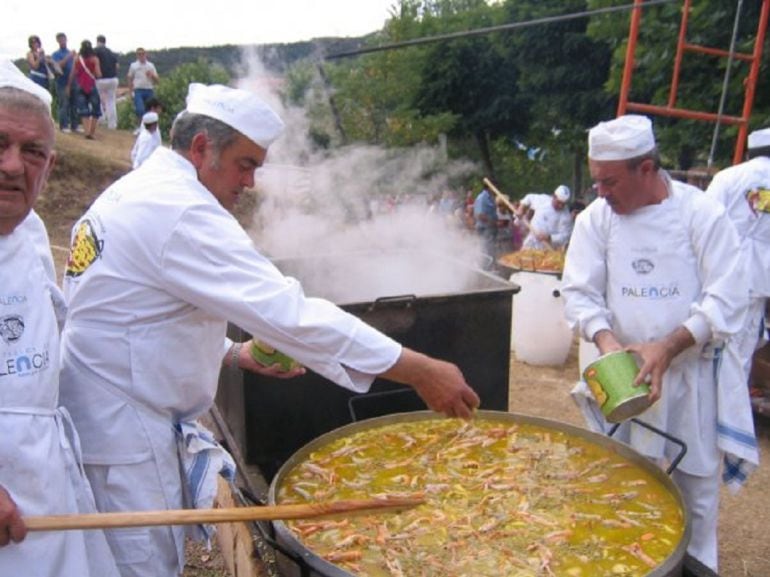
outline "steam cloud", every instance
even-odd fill
[[[318,150],[307,138],[309,123],[303,109],[285,107],[277,93],[275,82],[253,52],[245,55],[248,73],[239,85],[258,94],[276,110],[286,123],[286,132],[271,148],[266,165],[257,172],[258,208],[249,232],[260,251],[272,258],[284,273],[297,277],[311,296],[322,296],[340,304],[405,294],[420,296],[462,291],[472,283],[482,259],[478,238],[459,227],[456,220],[429,212],[428,199],[439,197],[453,179],[473,173],[477,168],[471,163],[450,161],[442,147],[420,146],[401,151],[371,146],[349,146],[332,150]],[[400,202],[394,211],[388,208],[395,198]],[[296,266],[300,259],[307,265],[301,271]]]

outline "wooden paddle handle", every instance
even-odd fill
[[[484,177],[483,180],[484,184],[502,201],[511,212],[515,215],[516,209],[506,196],[498,190],[495,186],[488,178]]]
[[[484,177],[483,180],[484,184],[489,187],[492,192],[509,208],[515,217],[516,212],[515,208],[505,195],[500,192],[488,178]],[[556,250],[549,241],[540,241],[550,250]],[[532,231],[528,221],[522,218],[519,222],[523,223],[530,232]]]
[[[214,509],[197,509],[146,511],[115,513],[78,514],[45,516],[28,516],[23,519],[29,531],[101,529],[127,527],[165,525],[184,525],[208,523],[239,522],[262,520],[281,520],[311,518],[340,514],[373,512],[372,511],[410,508],[424,503],[425,499],[421,496],[409,496],[378,499],[344,500],[314,503]]]

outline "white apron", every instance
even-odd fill
[[[660,339],[673,331],[689,316],[692,303],[698,299],[701,291],[695,254],[686,228],[681,226],[680,213],[675,207],[676,199],[669,198],[662,203],[646,207],[624,218],[622,227],[614,217],[609,232],[607,255],[608,280],[606,297],[609,310],[614,311],[613,330],[623,345]],[[679,468],[692,475],[709,476],[718,469],[720,462],[716,436],[716,391],[714,377],[713,350],[695,345],[675,358],[663,378],[662,398],[641,415],[640,419],[688,442],[688,451]],[[636,450],[652,458],[672,458],[679,450],[663,437],[631,423],[628,440]]]
[[[53,304],[60,299],[57,288],[49,280],[28,233],[20,229],[10,235],[0,237],[0,482],[9,492],[23,515],[47,515],[94,511],[92,494],[76,461],[77,439],[66,412],[57,409],[58,396],[59,345],[58,326]],[[100,531],[30,532],[24,542],[0,548],[0,575],[33,577],[64,576],[92,577],[117,576],[117,571],[103,535]]]

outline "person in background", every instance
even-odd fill
[[[102,531],[51,531],[28,533],[24,520],[25,516],[95,513],[93,497],[77,460],[77,437],[66,412],[59,408],[59,328],[64,316],[63,298],[55,281],[51,251],[44,225],[32,209],[55,163],[55,130],[51,114],[51,96],[46,90],[28,79],[9,60],[0,60],[0,226],[0,356],[3,368],[0,372],[0,575],[62,575],[84,577],[118,577],[117,569]]]
[[[142,47],[136,49],[136,55],[137,59],[130,65],[127,75],[128,87],[133,96],[134,108],[138,123],[147,110],[146,105],[147,100],[154,96],[154,87],[159,82],[159,77],[154,64],[147,59],[146,51]]]
[[[83,40],[70,77],[70,86],[77,84],[77,104],[78,114],[83,124],[85,131],[85,139],[94,140],[99,117],[101,116],[101,105],[98,91],[96,87],[96,80],[101,77],[101,72],[99,61],[89,40]]]
[[[29,50],[26,57],[29,68],[30,79],[46,90],[50,90],[50,81],[53,76],[52,72],[49,68],[50,57],[45,54],[39,36],[35,35],[31,35],[28,39]]]
[[[162,104],[159,99],[153,96],[145,101],[145,106],[146,112],[155,112],[160,118],[163,108]]]
[[[739,235],[741,242],[741,250],[750,274],[750,303],[745,325],[737,340],[738,352],[742,363],[745,381],[749,378],[754,351],[763,344],[765,325],[765,307],[770,295],[770,127],[750,133],[748,139],[748,161],[725,169],[716,174],[706,190],[706,195],[714,199],[724,206]]]
[[[497,220],[497,208],[494,195],[485,186],[476,197],[473,203],[473,212],[474,226],[476,233],[481,238],[483,252],[487,259],[482,267],[488,270],[494,268],[496,256]]]
[[[158,124],[159,120],[157,112],[146,112],[142,119],[142,124],[141,128],[131,152],[132,167],[136,169],[151,155],[153,151],[161,145],[161,138]]]
[[[65,133],[81,130],[77,110],[77,84],[69,81],[77,54],[74,50],[70,50],[67,46],[67,35],[60,32],[55,36],[59,47],[51,56],[60,68],[61,74],[56,76],[55,83],[58,106],[58,120],[60,130]]]
[[[569,240],[573,225],[573,219],[568,204],[571,194],[570,189],[564,185],[559,185],[554,191],[552,195],[540,195],[528,194],[521,201],[519,205],[520,212],[517,216],[521,219],[526,211],[533,210],[534,214],[527,222],[528,233],[521,248],[539,250],[564,248]]]
[[[95,52],[99,62],[101,73],[101,77],[96,79],[96,86],[99,93],[102,113],[103,117],[106,121],[108,129],[117,129],[116,93],[117,95],[119,65],[117,56],[106,45],[106,39],[104,35],[98,35]]]
[[[376,376],[411,385],[431,409],[456,417],[470,417],[480,401],[455,365],[412,351],[324,299],[307,298],[297,280],[285,276],[261,253],[231,213],[244,190],[254,187],[255,172],[264,162],[270,145],[284,129],[282,120],[255,95],[241,89],[192,83],[189,88],[186,107],[172,126],[171,149],[159,148],[140,167],[121,178],[100,195],[73,228],[71,252],[65,273],[64,289],[69,308],[63,339],[62,399],[81,432],[84,464],[101,511],[116,511],[179,508],[185,504],[180,464],[192,450],[176,438],[175,426],[187,428],[212,405],[222,364],[286,378],[304,373],[300,367],[283,373],[278,365],[267,367],[255,362],[249,351],[251,343],[231,343],[224,339],[228,320],[340,386],[359,392],[367,391]],[[107,532],[123,577],[177,577],[184,567],[184,529],[178,526]]]
[[[587,341],[595,343],[601,355],[625,349],[636,354],[641,364],[636,384],[649,380],[653,404],[638,418],[687,443],[687,452],[671,476],[681,490],[692,519],[692,533],[687,552],[716,572],[720,462],[725,459],[723,480],[736,489],[759,461],[749,398],[732,361],[730,338],[742,330],[748,299],[747,277],[740,254],[738,235],[721,206],[694,187],[672,180],[660,166],[651,120],[643,116],[629,115],[596,125],[589,132],[589,167],[599,197],[579,214],[567,253],[561,291],[567,320]],[[677,456],[678,446],[628,420],[617,433],[641,454],[660,463]],[[591,427],[602,429],[605,423],[588,421]]]

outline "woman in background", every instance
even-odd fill
[[[101,77],[101,72],[99,60],[89,40],[83,40],[69,80],[70,87],[74,79],[80,89],[77,95],[77,109],[83,125],[86,139],[94,139],[98,119],[101,115],[101,105],[96,83],[96,79]]]
[[[51,59],[44,52],[40,38],[36,35],[31,35],[28,40],[29,50],[26,57],[29,67],[29,75],[30,79],[43,88],[50,90],[49,82],[52,75],[47,61]]]

